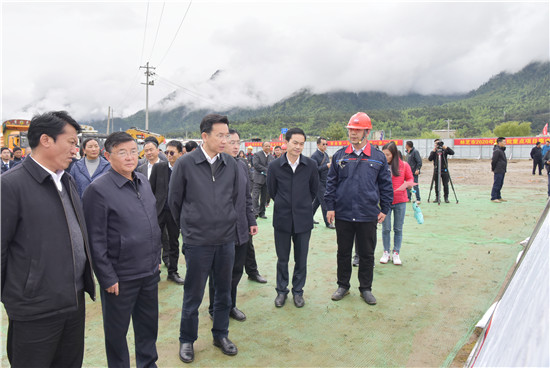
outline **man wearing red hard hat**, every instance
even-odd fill
[[[360,295],[367,304],[376,304],[376,300],[372,293],[373,269],[377,224],[383,222],[393,200],[393,191],[390,170],[384,154],[368,142],[367,138],[372,128],[371,120],[365,112],[359,112],[351,117],[347,126],[350,145],[339,150],[333,155],[327,179],[327,186],[325,194],[325,199],[327,206],[327,221],[331,223],[335,222],[338,249],[337,254],[337,280],[338,288],[332,296],[332,300],[338,301],[349,294],[350,282],[352,270],[351,258],[354,241],[359,259],[359,269],[358,274]]]

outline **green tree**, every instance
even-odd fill
[[[527,136],[531,135],[531,122],[523,122],[521,123],[517,121],[509,121],[501,124],[495,127],[493,131],[495,136],[510,137],[516,137]]]
[[[330,124],[327,128],[321,131],[321,136],[323,136],[327,138],[327,140],[346,140],[348,136],[347,135],[347,131],[345,127],[345,124],[341,122],[335,122]]]

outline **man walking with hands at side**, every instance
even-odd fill
[[[306,280],[308,250],[310,237],[313,226],[313,216],[311,204],[317,193],[319,182],[317,164],[310,158],[302,155],[306,137],[305,133],[299,128],[293,128],[288,130],[286,134],[287,146],[287,153],[269,164],[267,181],[269,193],[274,202],[273,222],[275,246],[277,255],[277,296],[275,300],[275,307],[282,307],[287,299],[289,279],[288,266],[291,244],[291,239],[294,244],[294,256],[295,264],[292,281],[293,286],[292,290],[295,306],[299,308],[304,306],[303,290]]]
[[[367,141],[368,134],[372,128],[371,120],[365,112],[359,112],[352,116],[347,126],[350,145],[339,150],[334,154],[328,176],[325,198],[327,205],[327,219],[329,223],[335,222],[338,248],[337,255],[337,270],[338,288],[332,296],[332,300],[338,301],[349,293],[351,273],[352,273],[351,254],[354,241],[359,259],[359,267],[358,276],[361,296],[367,304],[376,304],[376,300],[372,293],[374,254],[377,239],[376,234],[377,224],[383,222],[394,198],[390,170],[385,155]]]

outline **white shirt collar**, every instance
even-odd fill
[[[35,162],[41,167],[45,170],[51,175],[58,190],[61,192],[63,188],[61,180],[62,177],[65,172],[64,170],[59,170],[55,173],[41,164],[31,156],[30,156],[33,161]]]
[[[360,150],[356,150],[354,147],[354,152],[358,157],[365,148],[366,146],[366,143]]]
[[[217,154],[212,158],[211,159],[205,150],[204,151],[203,145],[200,145],[200,147],[204,154],[208,162],[211,164],[215,163],[219,156],[219,154]]]
[[[287,154],[287,159],[288,163],[291,167],[293,171],[294,172],[295,172],[297,167],[298,167],[300,161],[300,157],[299,155],[295,162],[296,163],[291,163],[289,159],[288,160],[288,156]]]

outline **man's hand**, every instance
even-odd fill
[[[328,168],[332,167],[331,166],[331,162],[328,162],[327,165]]]
[[[385,219],[386,215],[384,213],[380,212],[378,215],[378,223],[382,223]]]
[[[250,226],[250,235],[254,236],[255,235],[258,233],[258,226]]]
[[[417,175],[418,177],[419,173],[419,170],[417,169],[414,174],[415,175]]]
[[[333,223],[335,216],[335,211],[327,211],[327,213],[326,218],[328,223],[331,224]]]
[[[117,297],[119,294],[119,284],[118,282],[116,283],[110,287],[105,290],[109,293],[114,293]]]

